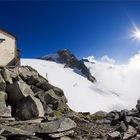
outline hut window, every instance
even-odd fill
[[[0,43],[1,43],[6,40],[1,38],[0,39]]]

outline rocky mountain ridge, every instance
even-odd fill
[[[96,80],[94,76],[92,75],[91,74],[88,68],[87,68],[82,60],[78,60],[74,54],[67,49],[63,49],[65,50],[56,51],[58,52],[55,54],[50,55],[46,55],[40,58],[40,59],[54,61],[58,63],[61,63],[66,65],[64,66],[65,68],[69,67],[75,70],[76,69],[80,71],[83,76],[87,77],[88,80],[94,83],[95,81],[96,83]]]

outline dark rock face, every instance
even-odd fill
[[[15,104],[20,100],[23,99],[23,98],[28,96],[29,95],[33,95],[34,94],[29,85],[27,85],[24,81],[20,80],[18,81],[17,81],[12,84],[8,84],[6,88],[6,92],[8,93],[8,99],[10,103]]]
[[[93,77],[89,71],[89,69],[85,66],[83,62],[78,60],[75,55],[70,52],[70,51],[66,49],[64,50],[56,52],[60,55],[59,56],[58,60],[60,63],[64,63],[65,65],[65,67],[76,68],[79,70],[81,70],[81,73],[87,77],[87,79],[91,81],[91,82],[95,82],[96,81],[95,77]]]

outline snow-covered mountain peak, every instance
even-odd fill
[[[76,56],[71,52],[67,49],[65,49],[63,50],[57,51],[57,53],[48,55],[46,55],[40,58],[41,59],[45,60],[54,61],[57,63],[64,64],[64,67],[67,68],[67,67],[72,68],[76,73],[78,70],[78,73],[83,75],[83,76],[87,77],[88,80],[92,82],[95,82],[96,80],[93,74],[92,76],[91,73],[90,73],[88,68],[87,68],[83,62],[83,61],[78,60]]]

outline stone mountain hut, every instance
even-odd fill
[[[17,49],[16,44],[16,37],[10,33],[2,29],[0,29],[0,67],[11,66],[16,66],[20,64],[20,57],[19,55],[20,51],[21,50]]]

